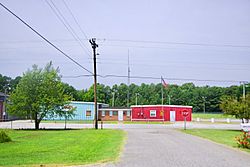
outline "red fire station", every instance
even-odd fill
[[[131,106],[131,121],[172,121],[170,122],[179,121],[184,121],[184,120],[186,116],[186,121],[191,121],[192,119],[192,106],[171,105],[170,105],[135,105]]]

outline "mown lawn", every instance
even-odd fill
[[[216,114],[204,113],[206,114],[202,113],[192,113],[192,118],[194,119],[198,118],[205,119],[211,119],[212,118],[219,119],[234,118],[236,118],[234,116],[222,114]]]
[[[241,134],[242,132],[238,130],[226,130],[208,129],[189,129],[187,130],[182,130],[182,132],[197,136],[208,139],[215,142],[227,145],[231,147],[238,148],[237,144],[235,140],[235,137]],[[240,149],[246,151],[250,153],[250,149]]]
[[[5,143],[0,143],[0,166],[20,166],[35,165],[39,166],[45,164],[50,166],[59,165],[70,165],[85,164],[112,161],[116,160],[118,158],[121,151],[124,143],[124,139],[126,135],[124,131],[118,130],[97,130],[90,129],[86,130],[37,130],[39,131],[31,130],[15,130],[7,131],[13,142]]]

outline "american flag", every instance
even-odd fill
[[[161,76],[161,82],[164,88],[167,88],[168,86],[168,85]]]

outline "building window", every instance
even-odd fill
[[[127,115],[129,118],[130,114],[130,111],[127,111]]]
[[[150,117],[156,117],[156,110],[150,110]]]
[[[118,111],[113,111],[113,115],[118,115]]]
[[[86,110],[86,116],[91,116],[91,111],[90,110]]]
[[[105,114],[105,111],[102,111],[102,115],[104,118]]]
[[[109,116],[112,117],[113,115],[113,111],[109,111]]]

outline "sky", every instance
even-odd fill
[[[220,86],[239,85],[241,81],[250,81],[250,0],[136,0],[128,0],[124,1],[118,0],[22,0],[0,0],[7,7],[64,52],[88,70],[93,71],[92,49],[88,39],[95,38],[98,45],[97,52],[97,68],[98,74],[104,76],[111,75],[128,76],[128,58],[129,56],[130,75],[133,76],[158,78],[163,77],[168,84],[182,84],[188,82],[193,82],[198,85],[212,85]],[[55,67],[59,67],[62,80],[78,89],[87,89],[93,82],[93,77],[86,71],[71,61],[43,40],[13,16],[0,6],[0,74],[12,77],[20,76],[35,63],[43,68],[47,62],[52,61]],[[98,82],[109,86],[128,82],[126,77],[98,77]],[[161,79],[153,79],[131,78],[130,83],[140,84],[145,83],[160,83]],[[60,13],[55,14],[58,9]],[[70,27],[66,28],[67,23]]]

